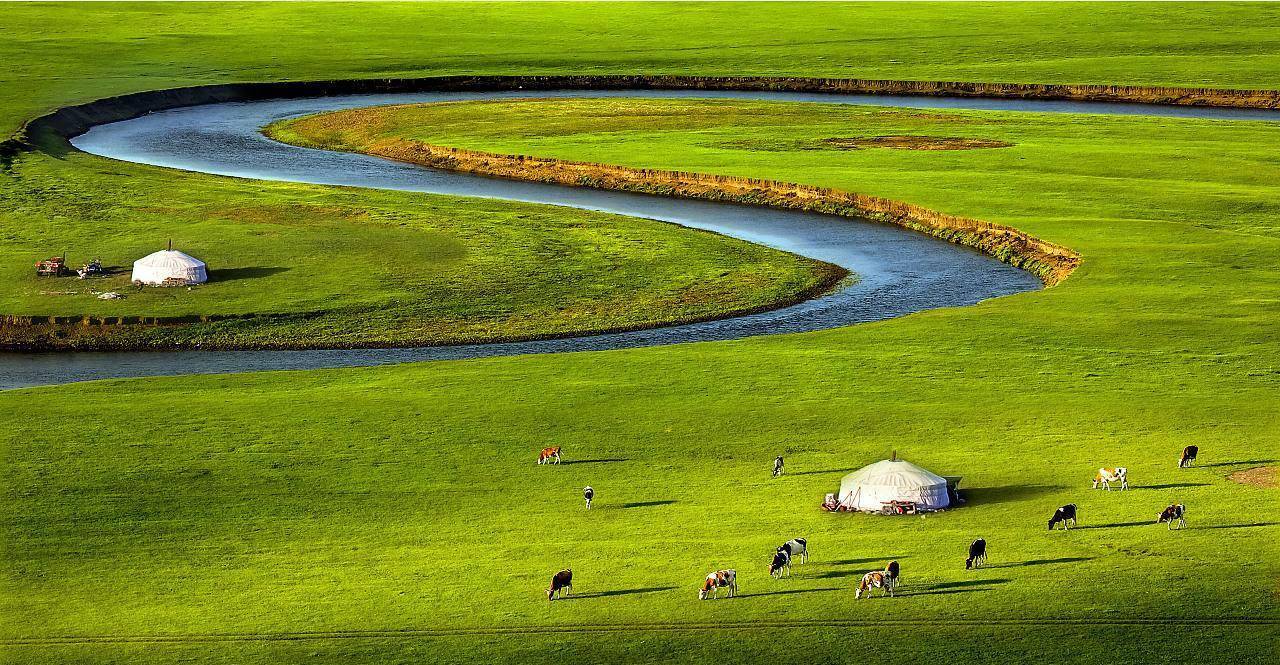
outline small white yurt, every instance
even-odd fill
[[[178,283],[185,284],[199,284],[207,281],[207,267],[204,262],[180,251],[173,250],[170,242],[169,249],[157,251],[134,262],[131,277],[131,282],[152,285],[163,285],[168,279],[170,284]]]
[[[896,459],[896,454],[894,459],[876,462],[846,476],[842,479],[838,499],[842,509],[870,512],[880,512],[889,501],[912,501],[918,510],[938,510],[948,507],[951,503],[946,479],[908,462]]]

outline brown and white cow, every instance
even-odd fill
[[[1156,524],[1167,522],[1170,530],[1173,530],[1176,523],[1178,529],[1185,527],[1185,506],[1182,504],[1172,504],[1165,508],[1158,516]]]
[[[860,582],[855,594],[855,599],[861,599],[865,593],[869,597],[871,591],[875,588],[882,588],[882,595],[893,596],[894,590],[894,578],[890,577],[885,571],[873,571],[865,574]]]
[[[572,593],[572,573],[571,569],[566,569],[556,573],[553,577],[550,585],[547,591],[548,601],[554,600],[557,594],[562,596],[566,593]]]
[[[1198,446],[1194,445],[1189,445],[1184,448],[1178,464],[1179,468],[1187,468],[1193,466],[1198,455]]]
[[[541,452],[538,459],[538,464],[550,463],[559,464],[561,460],[560,454],[561,452],[561,447],[557,446],[555,447],[544,448]]]
[[[1127,468],[1123,467],[1118,467],[1114,468],[1100,468],[1093,481],[1092,488],[1097,489],[1100,484],[1109,491],[1112,483],[1120,483],[1122,490],[1127,490]]]
[[[737,594],[736,571],[732,569],[727,570],[719,570],[708,574],[700,590],[698,596],[700,600],[706,600],[709,595],[712,599],[718,597],[718,593],[721,588],[727,589],[727,597],[733,597]]]

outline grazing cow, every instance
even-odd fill
[[[561,460],[561,447],[557,446],[543,449],[540,454],[538,460],[538,464],[551,463],[560,464]]]
[[[571,569],[566,569],[556,573],[552,578],[550,586],[547,591],[548,601],[554,600],[557,594],[564,595],[566,588],[568,593],[572,593],[572,573]]]
[[[783,472],[784,461],[782,456],[777,456],[774,461],[773,472],[772,474],[775,478],[781,476]]]
[[[769,569],[770,577],[778,578],[789,575],[791,570],[791,557],[789,553],[780,548],[774,553]]]
[[[705,600],[709,596],[717,599],[719,590],[723,588],[727,589],[727,593],[728,597],[733,597],[737,594],[736,573],[734,569],[716,571],[708,575],[699,591],[699,600]]]
[[[1174,529],[1175,522],[1177,524],[1177,528],[1182,529],[1185,525],[1185,506],[1182,504],[1172,504],[1165,508],[1159,515],[1157,519],[1156,524],[1167,522],[1170,530]]]
[[[894,590],[894,581],[883,571],[873,571],[865,574],[860,583],[855,594],[855,599],[860,599],[865,592],[869,596],[871,591],[875,588],[882,588],[882,595],[893,596]]]
[[[778,551],[784,551],[792,558],[798,557],[801,564],[807,563],[807,540],[803,538],[796,538],[786,542],[778,548]]]
[[[966,569],[976,569],[985,563],[986,559],[986,543],[985,539],[979,538],[972,542],[969,547],[968,554],[965,565]]]
[[[1191,466],[1195,463],[1198,453],[1198,446],[1194,445],[1189,445],[1184,448],[1178,464],[1179,468],[1187,468]]]
[[[583,489],[583,497],[584,495],[586,509],[590,510],[592,502],[594,495],[594,491],[592,487],[588,486]]]
[[[894,589],[900,584],[900,567],[898,561],[894,560],[887,563],[884,573],[892,582]]]
[[[1093,481],[1092,488],[1097,489],[1100,484],[1109,491],[1111,483],[1119,482],[1121,486],[1121,490],[1127,490],[1127,468],[1123,467],[1118,467],[1113,469],[1103,468],[1099,470]]]
[[[1069,530],[1070,526],[1077,525],[1077,507],[1075,503],[1065,505],[1057,509],[1051,518],[1048,523],[1048,529],[1053,530],[1056,524],[1060,522],[1064,525],[1064,530]]]

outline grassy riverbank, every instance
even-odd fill
[[[667,117],[638,107],[592,128],[574,110],[529,120],[537,136],[499,136],[459,106],[448,143],[514,151],[748,175],[843,186],[1017,226],[1083,251],[1087,262],[1060,288],[823,333],[666,348],[334,371],[123,381],[0,393],[0,658],[9,662],[365,663],[498,660],[521,663],[922,661],[1271,663],[1276,625],[1230,626],[1232,616],[1277,620],[1277,490],[1231,482],[1226,475],[1280,460],[1279,249],[1274,124],[951,114],[868,116],[816,106],[809,121],[785,105],[733,115],[713,104]],[[7,130],[51,107],[129,91],[218,81],[487,72],[666,72],[1279,87],[1276,9],[1265,5],[997,5],[820,5],[617,5],[606,17],[585,4],[517,5],[35,5],[6,7],[0,49],[15,65],[0,86],[0,115]],[[95,242],[159,244],[183,223],[205,223],[198,202],[307,213],[297,225],[327,229],[305,247],[317,253],[355,231],[307,207],[386,210],[427,221],[489,204],[420,197],[398,204],[381,194],[190,176],[80,156],[26,155],[0,176],[6,201],[25,190],[21,204],[0,209],[6,267],[83,217],[116,224]],[[846,471],[894,451],[939,473],[965,476],[970,505],[938,515],[900,520],[822,514],[815,506]],[[893,134],[997,138],[1014,146],[970,151],[800,150],[790,141]],[[899,599],[853,601],[856,577],[897,557],[907,585]],[[765,578],[769,549],[796,534],[810,538],[814,558],[787,582]],[[743,576],[741,599],[698,603],[693,589],[709,569],[732,566]],[[1124,494],[1087,490],[1096,466],[1127,464],[1136,488]],[[549,605],[541,595],[551,571],[572,565],[581,598]],[[1080,503],[1083,529],[1048,533],[1047,513],[1068,500]],[[1186,502],[1191,526],[1178,533],[1150,524],[1163,504]],[[991,542],[991,568],[965,573],[963,548],[978,535]],[[504,630],[611,623],[619,631],[524,635]],[[536,450],[559,444],[571,465],[536,467]],[[1177,451],[1191,442],[1201,446],[1200,468],[1175,470]],[[492,109],[510,128],[521,114],[555,107],[516,104]],[[491,215],[533,214],[555,229],[560,212],[503,206]],[[279,240],[263,239],[249,264],[271,268]],[[959,626],[954,622],[987,619],[1072,624]],[[436,637],[407,631],[473,628],[491,633]],[[767,478],[773,455],[787,455],[788,476]],[[597,510],[579,509],[584,484],[597,488]],[[64,644],[17,644],[25,638],[73,637]],[[209,235],[229,243],[262,227]],[[804,626],[832,619],[869,622],[859,626]],[[180,212],[147,213],[153,198]],[[164,634],[175,643],[126,642]]]
[[[812,261],[755,245],[661,223],[582,211],[470,199],[224,179],[141,167],[73,154],[61,163],[39,154],[21,158],[12,175],[0,179],[0,195],[13,207],[2,216],[10,240],[0,251],[0,313],[25,321],[59,317],[70,325],[0,325],[0,345],[37,348],[164,348],[168,347],[277,348],[434,344],[513,339],[640,327],[667,322],[712,318],[787,302],[844,274]],[[167,239],[211,265],[210,283],[191,289],[135,289],[128,284],[131,261],[162,247]],[[33,275],[33,259],[65,251],[74,264],[98,255],[118,272],[107,279],[43,278]],[[158,326],[130,324],[137,316],[176,320],[210,318],[214,322]],[[82,316],[125,322],[114,325],[79,325]],[[98,300],[96,292],[123,293],[123,300]]]

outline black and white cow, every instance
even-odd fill
[[[966,569],[976,569],[985,563],[987,555],[987,545],[985,539],[979,538],[972,542],[969,547],[968,554],[965,565]]]
[[[583,495],[585,502],[586,509],[590,510],[594,495],[594,491],[592,487],[588,486],[583,489]]]
[[[1184,449],[1179,461],[1179,468],[1187,468],[1191,466],[1195,463],[1198,453],[1198,446],[1194,445],[1187,445]]]
[[[1185,527],[1185,506],[1182,504],[1172,504],[1165,508],[1158,516],[1156,524],[1167,522],[1170,530],[1173,530],[1176,522],[1178,530]]]
[[[803,538],[796,538],[786,542],[777,549],[780,551],[785,551],[791,558],[798,558],[801,564],[807,563],[807,540]]]
[[[784,466],[784,460],[782,456],[777,456],[774,461],[773,470],[772,476],[776,478],[782,475]]]
[[[1048,529],[1053,530],[1057,523],[1062,523],[1065,530],[1069,530],[1070,526],[1076,525],[1077,521],[1077,507],[1075,503],[1065,505],[1057,509],[1048,522]]]
[[[557,594],[563,596],[567,588],[567,593],[572,593],[572,573],[571,569],[566,569],[556,573],[553,577],[547,592],[548,601],[554,600]]]
[[[771,577],[778,578],[784,577],[789,575],[791,571],[791,557],[789,553],[780,548],[773,555],[769,568],[769,573]]]

